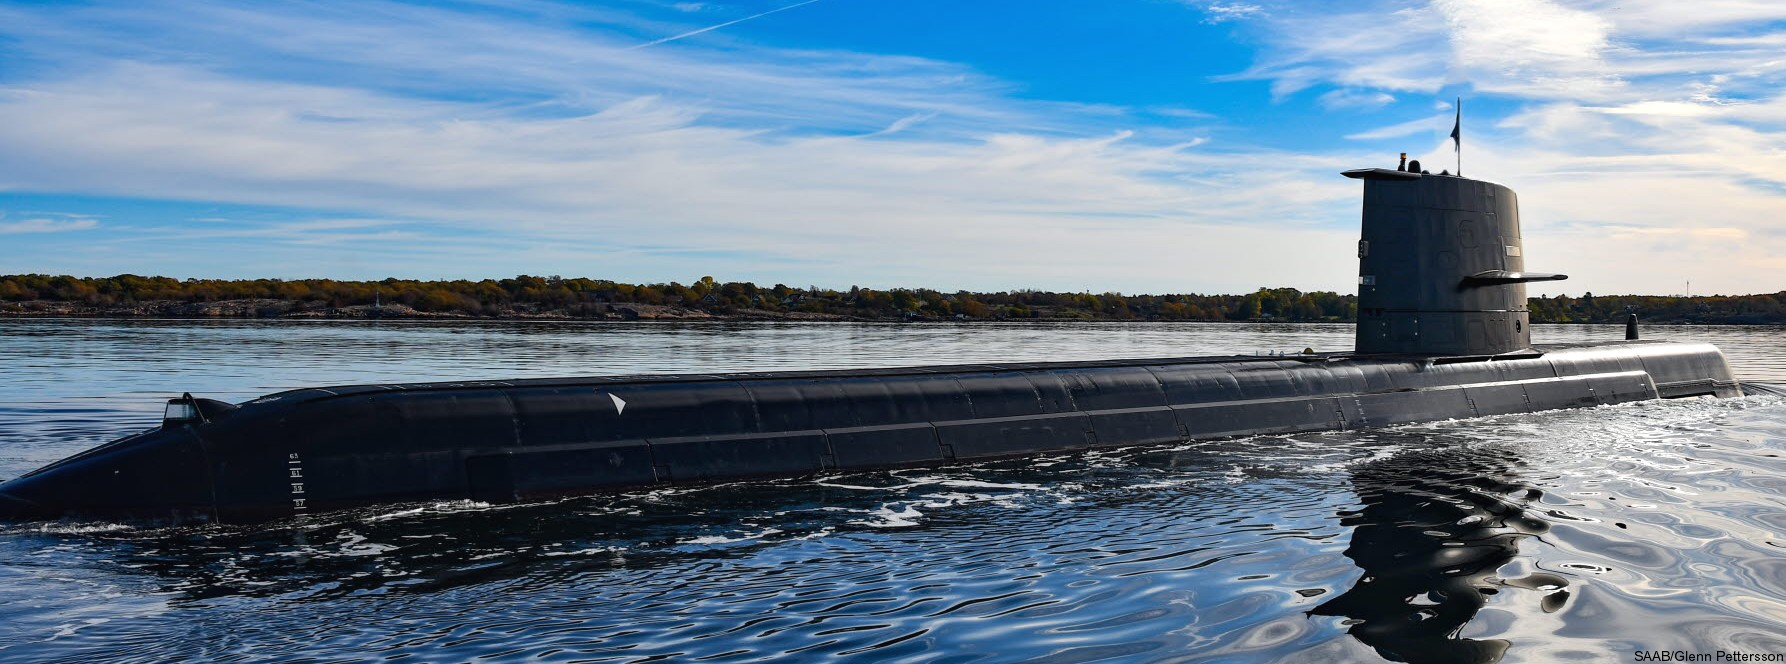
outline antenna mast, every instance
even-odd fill
[[[1454,129],[1451,135],[1455,142],[1457,173],[1459,177],[1463,176],[1461,165],[1461,96],[1457,97],[1456,114],[1456,119],[1454,123]]]

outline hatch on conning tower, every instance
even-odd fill
[[[1412,164],[1406,170],[1360,169],[1343,172],[1344,176],[1364,180],[1358,309],[1355,349],[1357,353],[1400,353],[1458,355],[1493,355],[1531,348],[1525,282],[1564,279],[1566,275],[1525,272],[1516,194],[1503,185],[1455,176],[1423,174]]]

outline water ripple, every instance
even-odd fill
[[[498,507],[464,500],[387,506],[256,527],[143,530],[103,523],[15,525],[0,531],[0,659],[411,661],[749,661],[840,656],[912,661],[1554,661],[1568,659],[1627,661],[1634,650],[1786,652],[1786,398],[1753,397],[1737,400],[1688,400],[1414,425],[1379,431],[1257,437],[903,471],[668,489]],[[18,361],[0,391],[0,474],[12,474],[146,425],[170,381],[240,398],[301,384],[405,379],[908,364],[916,357],[965,361],[1195,354],[1349,344],[1347,326],[1062,326],[684,325],[655,326],[0,322],[0,362]],[[1722,344],[1750,375],[1772,375],[1786,342],[1770,330],[1675,330],[1675,334]],[[1552,338],[1617,330],[1542,328]]]

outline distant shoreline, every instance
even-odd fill
[[[403,304],[355,305],[335,307],[314,303],[285,300],[252,299],[194,303],[171,301],[158,301],[119,306],[96,306],[70,302],[36,301],[0,304],[0,317],[15,318],[53,317],[126,319],[248,319],[271,320],[412,320],[435,321],[551,320],[598,322],[661,321],[854,321],[858,322],[899,321],[903,318],[876,318],[804,312],[783,312],[747,310],[730,313],[716,313],[675,306],[632,304],[615,304],[602,311],[573,313],[564,309],[522,308],[491,314],[421,311]]]
[[[1267,317],[1245,320],[1191,320],[1136,317],[1126,318],[1071,316],[1049,317],[1021,317],[855,316],[797,311],[738,310],[727,312],[713,312],[679,306],[615,303],[602,308],[581,307],[577,310],[522,307],[491,314],[423,311],[401,304],[352,305],[335,308],[322,303],[264,299],[244,299],[207,302],[154,301],[127,305],[99,306],[73,302],[33,301],[0,303],[0,318],[20,319],[43,318],[77,318],[143,320],[336,320],[353,321],[382,320],[462,322],[495,321],[662,322],[945,322],[968,323],[1028,322],[1093,323],[1134,322],[1190,322],[1228,324],[1251,323],[1355,323],[1350,319],[1282,319]],[[1647,325],[1784,325],[1786,320],[1731,320],[1645,319],[1640,316],[1640,322]],[[1534,316],[1533,324],[1619,324],[1619,320],[1541,320]]]
[[[1062,321],[1353,322],[1359,307],[1357,294],[1265,287],[1248,294],[1138,294],[1017,290],[982,292],[900,288],[758,286],[749,282],[722,282],[706,276],[690,284],[631,284],[598,279],[523,275],[506,279],[431,281],[387,279],[377,281],[177,279],[131,275],[88,277],[29,274],[0,276],[0,316],[52,316],[142,318],[674,321]],[[1623,323],[1631,313],[1648,323],[1765,325],[1786,324],[1786,291],[1771,294],[1675,296],[1581,294],[1526,298],[1531,323]]]

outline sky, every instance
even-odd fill
[[[553,274],[649,283],[700,279],[830,287],[1236,293],[1268,287],[1353,291],[1361,186],[1340,170],[1395,166],[1397,153],[1512,187],[1519,193],[1528,269],[1571,274],[1533,293],[1739,294],[1786,291],[1786,4],[1767,0],[1453,0],[1331,3],[1224,0],[868,0],[325,2],[0,2],[0,274],[163,275],[184,278],[474,279]],[[1462,155],[1448,139],[1459,97],[1464,102]]]

